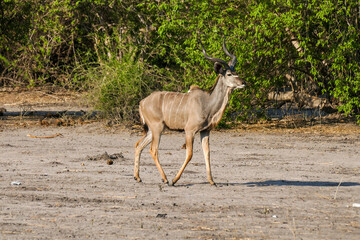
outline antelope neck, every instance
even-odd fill
[[[212,116],[220,112],[223,112],[228,102],[232,89],[225,85],[224,81],[222,80],[223,76],[220,76],[220,78],[217,84],[214,89],[211,93],[209,97],[209,105],[208,105],[210,116]]]

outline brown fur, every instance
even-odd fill
[[[189,91],[198,90],[203,90],[197,85],[191,85]]]

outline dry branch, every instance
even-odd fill
[[[55,134],[50,136],[34,136],[29,134],[26,136],[33,138],[45,138],[45,139],[58,137],[59,136],[64,136],[62,134],[58,133]]]

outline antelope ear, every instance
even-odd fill
[[[223,65],[221,63],[217,62],[215,62],[214,65],[214,71],[218,74],[222,73],[223,71]]]

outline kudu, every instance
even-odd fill
[[[172,186],[179,180],[186,166],[192,158],[194,135],[199,131],[206,165],[207,177],[210,184],[215,185],[212,177],[210,165],[209,138],[209,131],[218,124],[222,117],[232,91],[236,89],[240,89],[245,87],[245,81],[239,78],[235,71],[235,67],[237,60],[236,56],[228,52],[224,38],[223,45],[223,50],[227,56],[231,57],[229,64],[224,60],[217,58],[209,57],[201,42],[202,50],[206,59],[214,62],[214,69],[218,76],[215,84],[210,93],[202,90],[198,87],[192,87],[187,93],[169,92],[163,91],[154,92],[140,102],[139,109],[140,118],[145,130],[145,135],[136,143],[135,148],[134,179],[140,182],[139,169],[140,158],[142,150],[151,142],[150,152],[161,175],[164,183],[168,183],[167,178],[160,164],[158,156],[158,148],[160,140],[160,136],[165,126],[170,129],[175,130],[185,130],[186,157],[185,161],[176,176],[172,181]]]

